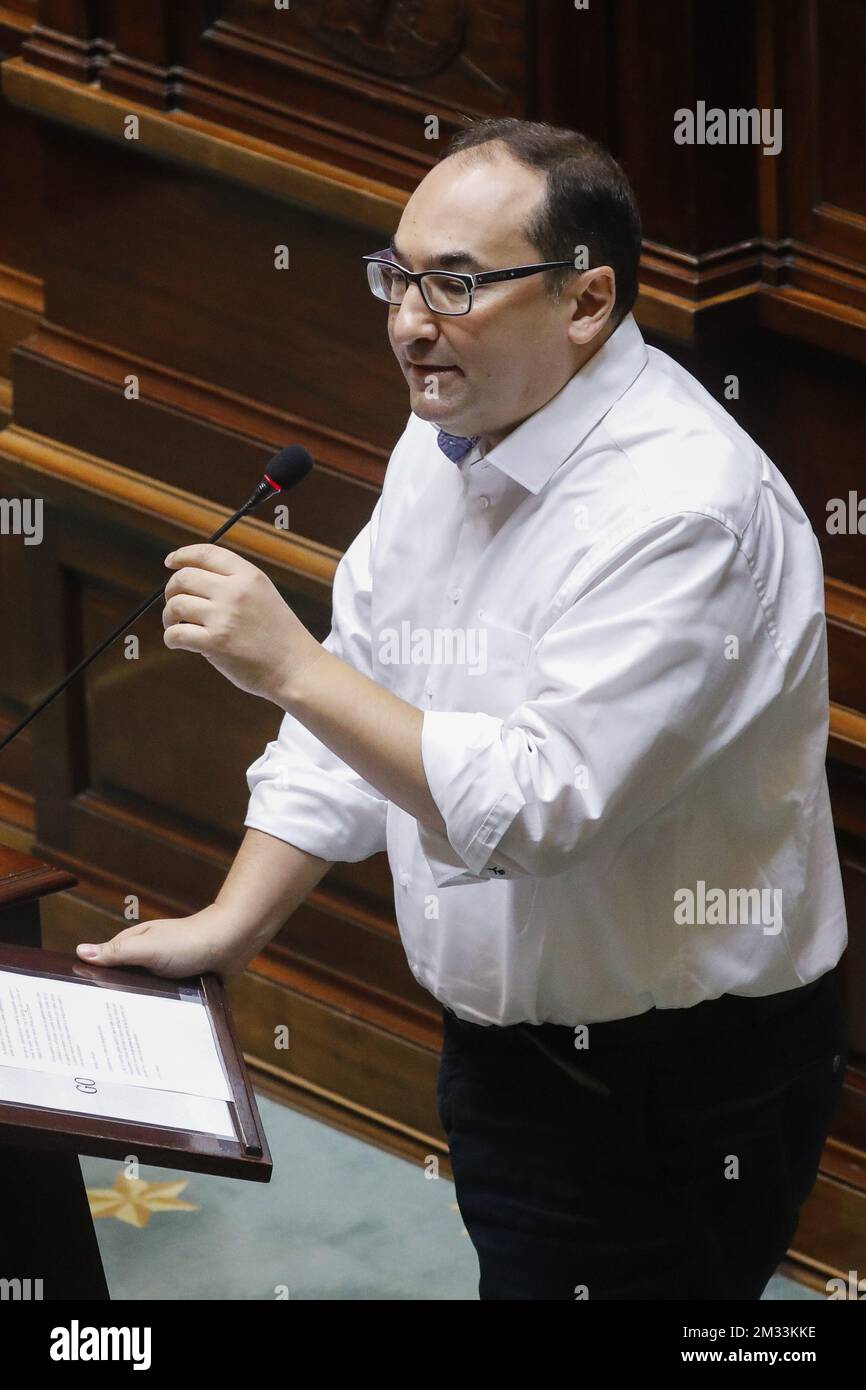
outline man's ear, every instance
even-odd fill
[[[613,314],[616,299],[615,272],[611,266],[599,266],[585,272],[568,292],[573,304],[573,310],[568,329],[570,341],[575,345],[584,346],[597,337]]]

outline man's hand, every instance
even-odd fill
[[[193,976],[206,971],[214,971],[226,980],[242,972],[256,951],[255,943],[250,945],[238,935],[236,915],[215,903],[185,918],[157,920],[136,924],[120,931],[108,941],[96,945],[81,943],[76,947],[79,958],[89,963],[107,967],[141,966],[160,976],[175,977]]]
[[[185,546],[166,557],[165,565],[175,571],[164,590],[167,601],[163,611],[164,641],[167,648],[198,652],[240,689],[278,703],[280,695],[299,674],[325,651],[304,626],[265,574],[245,559],[212,543]]]

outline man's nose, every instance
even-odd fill
[[[420,337],[435,338],[439,331],[435,315],[426,304],[418,285],[409,284],[402,300],[393,316],[391,327],[391,333],[393,338],[403,344]]]

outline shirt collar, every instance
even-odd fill
[[[629,313],[599,350],[577,371],[553,398],[508,434],[506,438],[485,453],[478,443],[457,466],[464,469],[482,457],[533,493],[538,493],[559,466],[573,453],[614,404],[629,389],[648,361],[647,347],[633,314]]]

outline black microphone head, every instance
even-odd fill
[[[302,480],[313,468],[313,458],[305,448],[299,445],[292,445],[282,450],[271,459],[265,470],[264,478],[280,490],[294,485]]]

